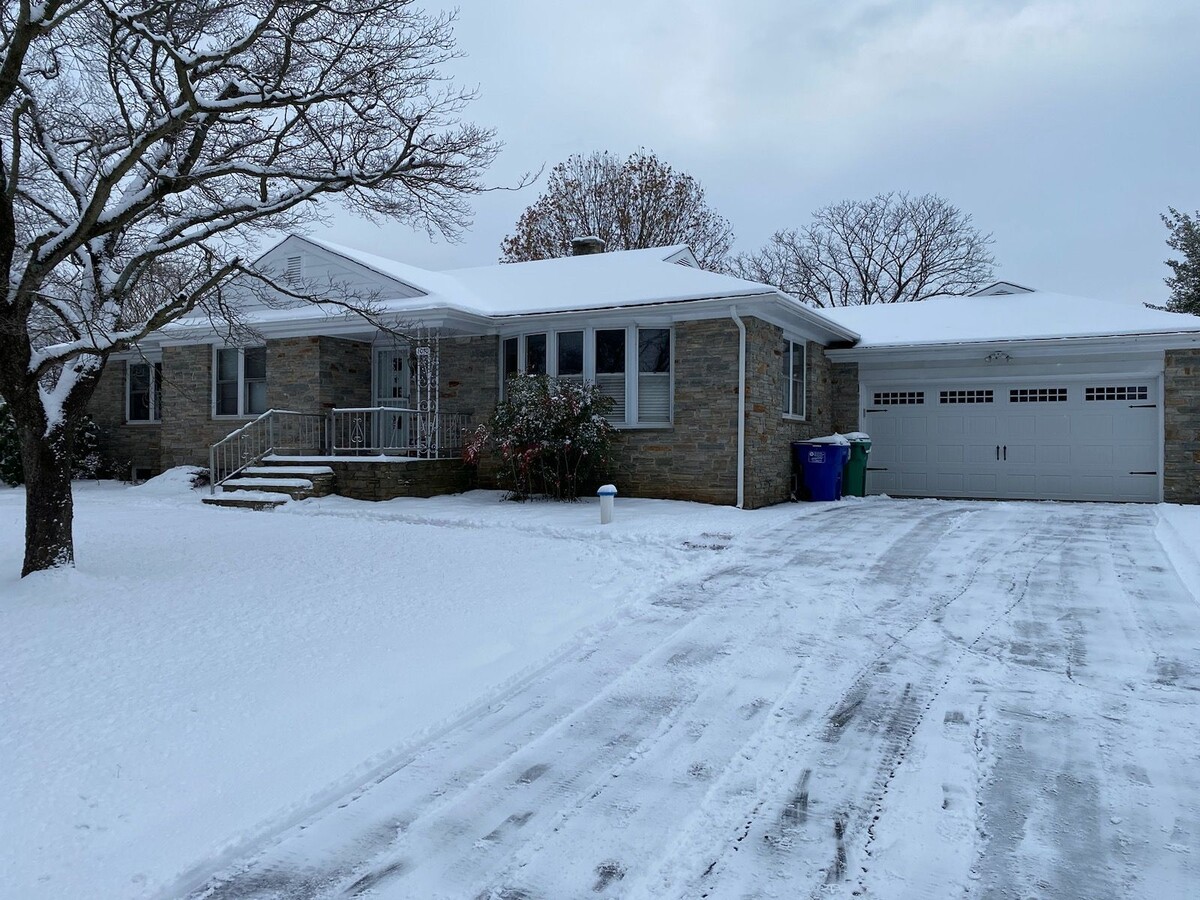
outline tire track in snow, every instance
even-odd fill
[[[933,599],[923,612],[864,665],[842,695],[826,709],[824,733],[808,735],[789,756],[785,769],[794,768],[799,759],[804,765],[800,777],[807,807],[811,770],[837,767],[829,758],[836,754],[820,746],[840,743],[844,734],[854,732],[856,747],[867,745],[878,758],[873,765],[860,764],[859,769],[871,768],[874,773],[863,786],[843,792],[825,826],[834,840],[828,845],[811,832],[821,823],[809,817],[809,844],[829,847],[824,866],[811,853],[805,862],[821,876],[811,886],[813,895],[824,893],[824,884],[839,881],[846,871],[848,835],[852,830],[864,836],[859,850],[866,862],[874,838],[871,828],[878,819],[891,782],[907,754],[925,715],[952,677],[963,653],[949,665],[929,670],[929,661],[920,657],[896,658],[907,639],[919,629],[926,627],[969,591],[982,571],[999,556],[1013,554],[1017,547],[1036,546],[1040,536],[1022,534],[1008,546],[999,546],[983,556],[957,591]],[[776,816],[776,834],[764,829],[763,842],[776,856],[801,844],[789,815],[790,800]],[[725,857],[738,853],[780,789],[776,782],[762,789],[760,800],[745,817],[745,822],[725,852]],[[698,895],[722,896],[727,885],[721,879],[720,856],[709,864],[696,884],[672,891],[672,896],[687,896],[692,889],[705,891]],[[1024,553],[1025,586],[1052,549],[1029,561]],[[737,885],[743,882],[735,871],[727,880]],[[985,633],[1007,610],[983,628]],[[798,868],[792,858],[789,869]]]

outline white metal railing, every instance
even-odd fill
[[[325,454],[328,447],[327,417],[322,414],[297,412],[285,410],[269,410],[237,429],[211,447],[209,455],[210,492],[215,493],[217,486],[238,474],[244,469],[259,462],[268,454]]]
[[[461,454],[468,419],[464,414],[426,412],[408,408],[378,406],[370,407],[335,409],[331,411],[329,429],[330,450],[334,454],[396,454],[430,459],[453,458]]]

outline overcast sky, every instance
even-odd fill
[[[1200,3],[1195,0],[768,0],[614,0],[580,3],[567,0],[462,0],[456,32],[463,59],[453,67],[457,80],[480,89],[467,117],[496,128],[506,147],[489,175],[492,184],[512,184],[522,172],[560,161],[572,153],[608,149],[623,155],[643,145],[702,182],[711,205],[732,222],[738,249],[755,249],[777,229],[800,225],[820,205],[890,190],[939,193],[972,215],[978,227],[994,234],[998,277],[1048,290],[1114,299],[1164,301],[1168,235],[1158,216],[1170,205],[1189,212],[1200,208]],[[316,235],[434,269],[496,262],[501,240],[539,191],[536,185],[519,192],[497,192],[478,199],[474,224],[460,243],[433,242],[406,227],[380,228],[345,215]]]

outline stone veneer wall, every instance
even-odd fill
[[[383,501],[401,497],[430,497],[438,495],[463,492],[470,487],[471,475],[469,468],[459,460],[430,460],[399,462],[358,462],[331,459],[327,464],[335,471],[335,493],[353,499],[373,501]]]
[[[208,447],[248,419],[228,419],[214,420],[212,414],[212,346],[207,344],[168,346],[163,348],[163,386],[162,465],[164,469],[180,465],[208,466]]]
[[[782,329],[757,319],[747,319],[747,404],[745,493],[744,502],[745,508],[755,508],[789,500],[791,492],[791,442],[828,434],[833,431],[834,390],[831,364],[819,344],[808,342],[806,353],[806,415],[804,420],[785,418],[783,414],[785,375],[783,368],[784,338]]]
[[[160,471],[161,443],[161,425],[157,423],[141,423],[131,424],[126,422],[126,392],[127,362],[113,359],[107,363],[94,391],[88,410],[98,427],[102,452],[128,476],[132,474],[132,468],[147,469],[156,474]]]
[[[370,406],[373,401],[372,376],[372,347],[370,343],[329,337],[319,337],[319,386],[315,411],[325,411],[336,407],[349,408]]]
[[[843,434],[860,431],[859,384],[859,363],[831,363],[831,371],[833,380],[832,411],[832,430]]]
[[[336,406],[367,406],[371,400],[371,349],[368,343],[325,337],[302,337],[267,341],[267,403],[272,408],[318,413]],[[164,418],[162,425],[162,467],[208,464],[208,448],[252,417],[216,418],[212,415],[212,346],[207,344],[163,348]]]
[[[440,402],[442,412],[466,415],[472,427],[485,421],[494,413],[499,394],[499,337],[494,336],[443,338],[439,344]]]
[[[612,476],[622,495],[692,500],[720,504],[736,503],[737,369],[738,330],[730,319],[678,323],[675,327],[673,355],[674,381],[674,423],[672,427],[622,430],[615,455]]]
[[[1165,445],[1164,500],[1168,502],[1200,503],[1200,350],[1168,350],[1165,354],[1164,377],[1164,407]]]

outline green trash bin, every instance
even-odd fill
[[[850,454],[843,471],[843,496],[865,497],[865,487],[868,456],[871,448],[871,442],[868,436],[864,434],[847,435],[850,442]]]

